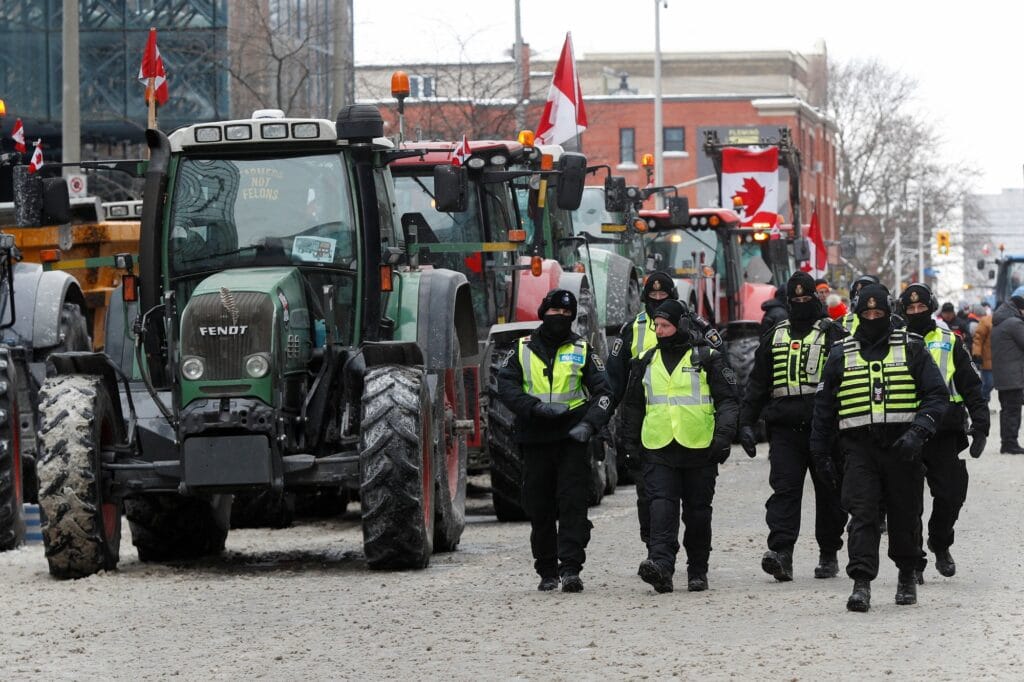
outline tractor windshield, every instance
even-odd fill
[[[654,256],[657,262],[656,268],[665,270],[679,277],[690,277],[696,275],[702,263],[701,257],[703,253],[703,265],[713,266],[720,271],[718,234],[711,230],[699,231],[684,229],[677,229],[655,233],[649,240],[647,247],[648,254]]]
[[[342,157],[337,152],[318,155],[236,159],[183,157],[179,163],[175,177],[168,238],[169,265],[172,273],[178,276],[196,272],[262,265],[291,265],[356,269],[355,223],[348,177]]]

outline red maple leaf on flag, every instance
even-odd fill
[[[765,195],[765,188],[752,177],[747,177],[743,179],[743,190],[737,191],[734,197],[739,197],[744,205],[744,215],[749,216],[756,214],[764,201]]]

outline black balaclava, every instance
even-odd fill
[[[859,324],[855,336],[862,338],[866,341],[873,343],[886,336],[890,328],[891,305],[889,299],[890,295],[888,289],[879,284],[867,284],[860,289],[857,298],[857,304],[854,312],[860,317]],[[885,316],[875,319],[865,319],[860,313],[873,309],[883,310]]]
[[[643,288],[642,295],[642,300],[648,316],[653,317],[656,310],[664,301],[678,298],[677,290],[674,281],[670,275],[663,271],[656,271],[648,276]],[[649,299],[649,293],[654,290],[665,291],[669,294],[667,299]]]
[[[924,336],[936,328],[936,324],[932,314],[935,308],[933,294],[927,285],[919,283],[913,283],[906,288],[900,297],[903,317],[907,320],[907,329],[916,334]],[[907,312],[907,307],[911,304],[919,302],[927,304],[929,309],[924,312],[912,314]]]
[[[786,284],[787,307],[791,324],[795,331],[802,332],[801,336],[807,332],[813,322],[820,318],[822,310],[820,301],[817,297],[813,278],[807,272],[797,272],[792,275]],[[793,298],[810,296],[810,301],[796,302]]]
[[[673,299],[667,299],[657,308],[654,314],[654,318],[662,318],[674,325],[677,330],[673,336],[656,339],[658,346],[663,349],[682,346],[691,342],[689,319],[685,305],[680,301]]]
[[[572,323],[576,318],[578,310],[576,298],[572,292],[564,289],[554,289],[547,294],[538,308],[538,317],[542,320],[542,324],[538,327],[537,334],[546,342],[553,346],[559,345],[568,339],[571,334]],[[551,308],[563,308],[571,310],[571,317],[557,314],[548,315],[547,311]]]

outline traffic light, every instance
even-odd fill
[[[947,230],[939,230],[937,233],[937,247],[939,255],[948,255],[950,252],[950,232]]]

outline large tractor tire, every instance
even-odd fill
[[[19,437],[19,413],[17,407],[17,391],[13,382],[16,374],[6,351],[0,348],[0,551],[6,551],[20,546],[24,540],[26,529],[23,513],[23,497],[22,464]]]
[[[125,512],[130,525],[133,543],[136,547],[141,562],[165,562],[194,559],[218,554],[223,551],[228,533],[232,502],[231,495],[217,495],[210,498],[188,497],[173,493],[158,493],[125,499]]]
[[[456,550],[466,524],[465,506],[466,502],[468,451],[465,435],[456,432],[456,421],[466,418],[466,405],[465,384],[462,378],[461,361],[457,361],[455,367],[446,369],[439,377],[443,382],[443,400],[434,400],[435,408],[439,412],[434,423],[442,425],[435,449],[434,469],[436,473],[435,504],[436,512],[433,547],[435,552],[448,552]]]
[[[492,349],[489,382],[490,399],[488,405],[488,427],[487,434],[490,462],[490,474],[493,506],[497,519],[502,522],[523,521],[528,519],[521,502],[522,490],[523,463],[520,449],[513,436],[514,414],[498,397],[497,388],[497,375],[504,360],[512,347],[495,345]]]
[[[231,529],[246,528],[269,528],[280,529],[290,527],[294,521],[296,506],[296,495],[289,493],[266,490],[255,493],[235,494],[231,509],[230,524]]]
[[[35,350],[35,361],[40,362],[45,361],[46,357],[52,353],[82,351],[92,351],[92,344],[87,321],[79,305],[75,303],[63,303],[59,323],[59,344],[55,347]]]
[[[99,376],[59,376],[47,380],[40,393],[40,456],[38,468],[41,523],[45,552],[51,575],[61,579],[86,577],[102,570],[114,569],[118,563],[121,532],[121,508],[118,500],[107,499],[101,468],[101,452],[114,446],[119,432],[111,401]]]
[[[753,369],[755,353],[759,345],[760,339],[755,335],[748,335],[729,339],[725,344],[725,352],[729,364],[736,376],[737,386],[741,395],[748,383]]]
[[[604,448],[604,442],[598,437],[592,437],[587,448],[587,455],[590,461],[591,476],[588,502],[589,506],[598,506],[602,501],[604,496],[607,483],[607,475],[604,461],[598,461],[597,450]]]
[[[364,377],[360,444],[362,525],[366,560],[371,569],[425,568],[432,552],[435,516],[434,505],[435,479],[433,473],[433,421],[425,373],[421,370],[395,365],[383,365],[368,369]]]

